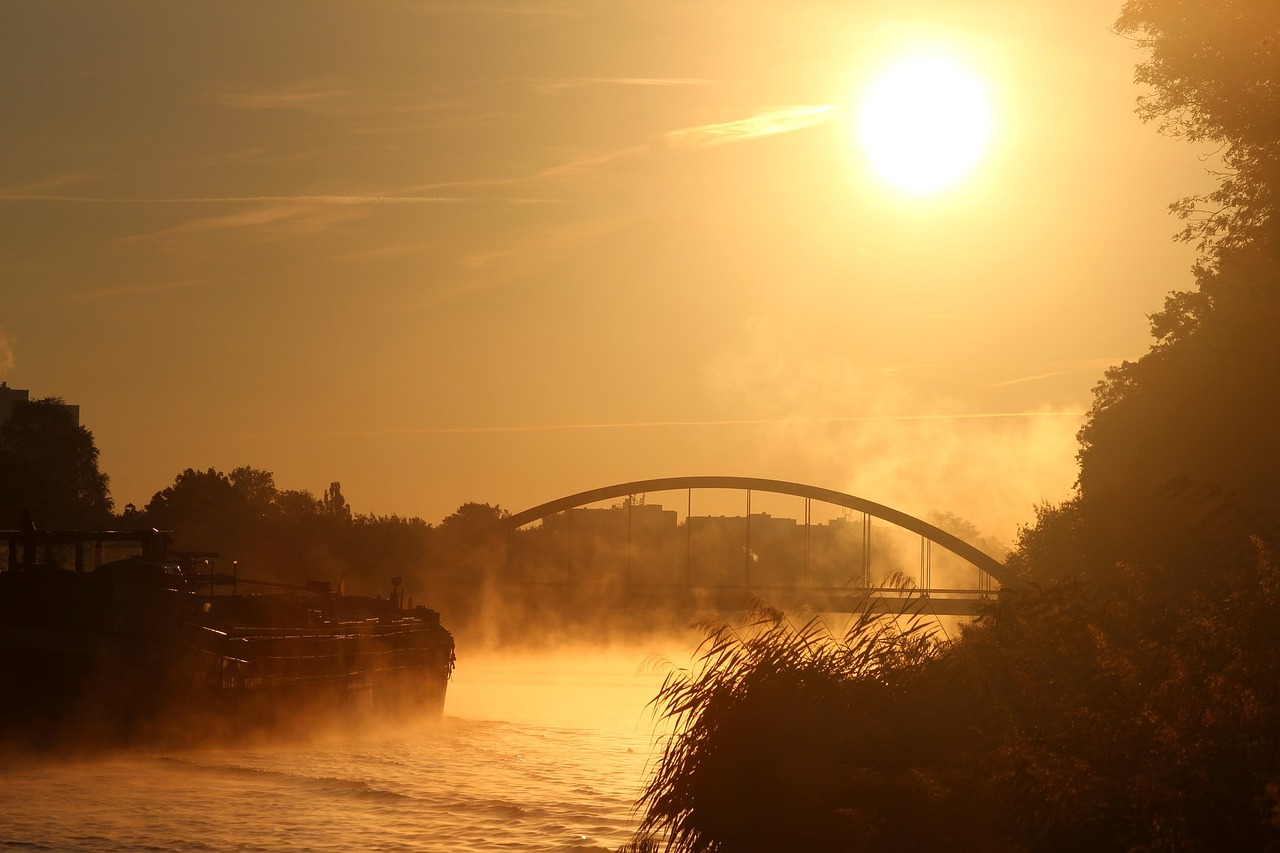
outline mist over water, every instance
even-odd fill
[[[687,663],[698,634],[687,634],[601,649],[583,645],[538,652],[458,645],[459,662],[441,721],[307,733],[305,720],[277,741],[232,745],[222,741],[178,751],[139,751],[84,758],[0,759],[0,837],[17,849],[84,851],[163,850],[368,851],[615,850],[630,838],[637,821],[631,810],[655,751],[653,719],[646,708],[666,672],[650,658],[667,655],[674,663]]]
[[[646,762],[646,739],[604,731],[471,721],[448,717],[439,725],[402,734],[249,750],[200,750],[176,754],[138,754],[73,764],[50,763],[6,772],[0,829],[10,846],[26,849],[94,851],[140,850],[369,850],[614,850],[628,838],[632,825],[630,809]]]
[[[640,718],[660,676],[642,673],[620,653],[596,658],[550,654],[509,659],[481,658],[451,688],[450,703],[443,721],[368,732],[358,730],[307,739],[223,749],[217,744],[180,752],[142,752],[66,761],[51,758],[5,766],[0,795],[0,837],[15,848],[77,851],[162,850],[386,850],[617,850],[635,828],[631,807],[642,783],[653,740]]]
[[[451,715],[474,720],[499,720],[532,725],[600,729],[623,732],[646,733],[653,721],[646,708],[659,689],[664,673],[658,658],[688,659],[692,644],[680,645],[674,637],[668,644],[599,650],[567,648],[559,651],[533,652],[482,651],[465,657],[465,668],[460,665],[451,684],[446,711]]]

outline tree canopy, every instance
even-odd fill
[[[1095,390],[1093,406],[1080,432],[1078,496],[1068,504],[1045,511],[1023,541],[1041,556],[1032,560],[1026,548],[1013,560],[1046,578],[1072,573],[1061,557],[1071,553],[1078,572],[1107,573],[1116,562],[1195,563],[1204,553],[1247,553],[1251,534],[1273,538],[1280,529],[1280,497],[1271,486],[1280,475],[1280,458],[1267,425],[1280,418],[1280,344],[1274,331],[1280,324],[1280,257],[1275,206],[1280,188],[1280,4],[1264,0],[1129,0],[1123,7],[1115,28],[1146,51],[1135,77],[1148,91],[1139,98],[1138,115],[1178,138],[1218,146],[1224,165],[1217,191],[1175,202],[1173,210],[1188,222],[1181,238],[1198,242],[1203,254],[1194,269],[1194,289],[1170,292],[1162,309],[1150,316],[1154,345],[1142,358],[1110,368]]]
[[[1127,0],[1116,23],[1117,33],[1135,40],[1148,54],[1136,70],[1135,80],[1151,89],[1138,100],[1141,119],[1156,122],[1163,133],[1219,147],[1225,168],[1218,190],[1203,196],[1192,196],[1175,203],[1172,208],[1189,223],[1182,236],[1214,254],[1260,244],[1274,251],[1280,163],[1280,5],[1270,0]]]
[[[0,424],[0,526],[16,525],[20,510],[29,512],[40,527],[99,527],[110,521],[113,504],[108,488],[109,478],[98,467],[99,452],[90,431],[77,423],[74,411],[57,397],[17,401],[6,420]]]

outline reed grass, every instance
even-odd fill
[[[857,831],[860,820],[850,784],[869,771],[874,776],[892,762],[876,729],[893,714],[902,676],[935,657],[940,647],[934,624],[922,615],[923,599],[913,598],[895,614],[858,613],[841,632],[816,615],[799,624],[759,601],[743,625],[704,625],[706,637],[695,654],[693,668],[671,667],[650,707],[663,733],[661,755],[636,805],[643,814],[635,843],[662,837],[667,851],[736,851],[829,848],[835,840]]]

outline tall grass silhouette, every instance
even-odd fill
[[[758,601],[742,626],[708,624],[692,668],[671,668],[651,706],[663,733],[661,756],[636,805],[643,813],[633,849],[656,849],[655,838],[669,851],[825,849],[837,838],[868,829],[855,804],[860,789],[879,799],[899,788],[888,779],[902,768],[878,728],[894,716],[903,677],[937,655],[940,646],[933,623],[922,615],[924,599],[912,596],[898,613],[878,614],[867,608],[852,617],[847,628],[839,632],[817,615],[800,624]],[[897,588],[910,589],[910,580],[897,578]]]

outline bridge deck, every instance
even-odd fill
[[[600,584],[549,581],[509,584],[524,597],[536,598],[542,596],[588,602],[595,600],[608,601],[614,606],[629,609],[710,609],[727,611],[746,610],[756,601],[785,610],[805,609],[817,612],[854,613],[869,609],[873,612],[889,614],[918,612],[929,615],[975,616],[999,597],[999,590],[946,589],[908,590],[888,587],[878,588],[767,586],[689,586],[674,584]]]

